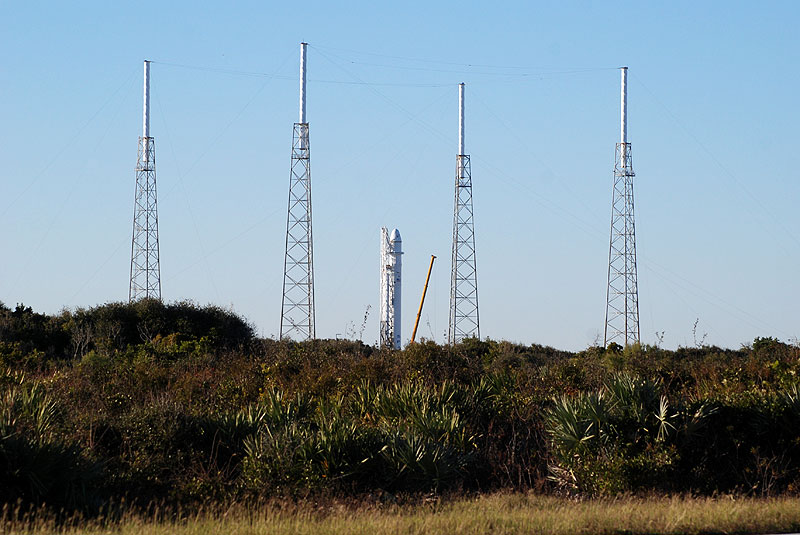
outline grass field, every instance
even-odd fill
[[[247,509],[241,506],[179,518],[161,513],[148,515],[124,515],[121,521],[103,524],[100,520],[71,522],[69,526],[56,527],[53,521],[36,514],[22,521],[9,521],[10,511],[5,509],[0,533],[118,533],[134,535],[182,535],[216,533],[235,535],[262,534],[298,534],[321,535],[346,534],[382,535],[435,534],[590,534],[594,535],[628,533],[654,534],[733,533],[783,533],[800,531],[800,498],[751,499],[747,498],[629,498],[609,500],[576,501],[528,494],[496,494],[444,503],[434,502],[416,506],[338,505],[295,504],[275,502],[260,508]]]

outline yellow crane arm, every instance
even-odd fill
[[[431,255],[431,259],[423,291],[421,300],[414,327],[411,339],[410,344],[414,343],[417,330],[420,319],[427,290],[432,269],[436,256]]]

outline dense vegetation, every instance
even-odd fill
[[[761,337],[738,351],[705,346],[671,351],[652,346],[592,347],[577,353],[475,338],[449,348],[426,340],[401,351],[382,350],[353,341],[325,340],[303,343],[258,339],[250,325],[232,312],[214,307],[141,301],[45,315],[19,305],[13,310],[0,304],[0,501],[93,511],[112,500],[146,504],[154,501],[179,505],[280,496],[366,496],[391,502],[408,493],[472,492],[505,489],[598,496],[643,492],[739,493],[752,495],[797,494],[800,488],[800,347]]]

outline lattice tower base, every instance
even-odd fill
[[[470,155],[457,155],[453,232],[451,286],[448,343],[457,343],[466,338],[473,337],[480,338],[476,260]]]
[[[129,301],[145,298],[161,299],[160,265],[155,160],[155,145],[153,137],[140,137],[136,170],[136,184],[132,242]]]
[[[309,129],[308,123],[294,123],[290,179],[282,304],[280,338],[288,338],[298,340],[309,340],[315,338],[315,320],[311,188]]]
[[[634,175],[630,143],[617,143],[614,176],[607,295],[606,320],[604,334],[604,347],[613,342],[623,345],[627,345],[640,341],[636,250],[634,204]]]

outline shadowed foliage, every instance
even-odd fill
[[[181,505],[255,497],[323,495],[345,496],[484,491],[510,489],[589,496],[647,492],[736,493],[763,496],[800,492],[800,347],[763,337],[737,350],[703,347],[668,350],[654,346],[594,347],[575,353],[537,345],[525,346],[504,341],[468,339],[451,347],[424,340],[401,351],[381,349],[350,340],[280,341],[256,338],[247,322],[227,310],[184,303],[142,301],[131,304],[114,303],[47,316],[20,305],[13,310],[0,305],[0,412],[0,499],[6,502],[43,503],[89,511],[112,500]]]

